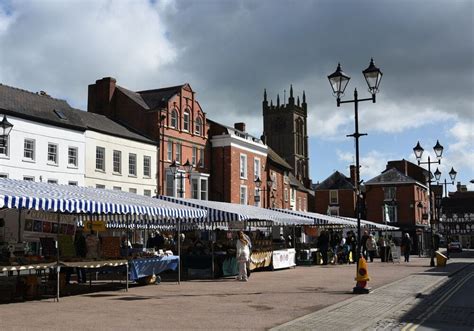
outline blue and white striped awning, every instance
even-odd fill
[[[42,210],[46,211],[76,214],[101,215],[105,214],[124,215],[135,215],[134,220],[176,219],[204,219],[207,215],[205,210],[189,207],[155,199],[155,198],[138,195],[133,193],[75,186],[61,185],[1,178],[0,183],[0,208],[10,208]]]
[[[203,209],[207,211],[207,220],[211,222],[232,221],[258,220],[265,221],[270,221],[275,224],[294,225],[296,224],[307,225],[313,224],[313,220],[308,218],[289,214],[274,210],[261,208],[255,206],[213,201],[192,199],[187,199],[165,196],[158,196],[159,199],[181,204],[192,207]]]
[[[273,209],[281,212],[303,217],[313,220],[314,225],[337,225],[347,227],[354,227],[353,222],[336,217],[323,214],[304,211],[298,211],[282,209]]]

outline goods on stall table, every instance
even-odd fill
[[[95,235],[89,234],[86,238],[87,256],[85,257],[93,259],[98,258],[99,254],[98,253],[99,244],[99,240]]]
[[[118,237],[102,237],[102,242],[101,247],[102,253],[102,257],[107,258],[119,258],[120,256],[120,238]]]
[[[58,239],[59,251],[61,256],[66,257],[75,257],[76,253],[74,244],[72,236],[66,235],[60,235]]]
[[[56,251],[54,239],[52,238],[46,237],[42,237],[44,238],[40,238],[40,241],[42,249],[42,255],[45,256],[54,256],[56,255]]]

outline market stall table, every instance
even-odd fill
[[[179,257],[172,255],[170,256],[164,256],[147,258],[143,258],[133,259],[129,261],[130,265],[130,280],[135,281],[141,278],[158,274],[166,270],[176,270],[178,266],[179,262]]]

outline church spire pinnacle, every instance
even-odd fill
[[[279,94],[277,94],[277,108],[281,107],[280,106],[280,101]]]
[[[265,88],[264,91],[264,101],[267,101],[267,93]]]
[[[293,88],[291,83],[290,86],[290,98],[293,98]]]
[[[294,101],[293,90],[292,83],[290,86],[290,96],[288,100],[289,105],[293,106],[294,105]]]

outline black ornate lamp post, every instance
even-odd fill
[[[13,127],[13,123],[12,125],[7,119],[6,115],[5,114],[3,118],[0,122],[0,134],[2,146],[5,145],[5,144],[10,133]]]
[[[447,189],[448,185],[453,185],[455,184],[455,180],[457,173],[454,169],[453,166],[448,174],[449,174],[451,181],[452,182],[448,182],[445,177],[444,182],[439,183],[439,179],[441,176],[441,172],[437,169],[436,168],[435,175],[435,177],[438,172],[437,183],[439,185],[443,185],[444,187],[444,195],[447,199],[448,193]],[[449,244],[450,226],[447,222],[443,227],[445,229],[446,233],[446,244]],[[449,249],[447,249],[447,256],[449,260]],[[441,202],[439,202],[439,211],[441,207]],[[439,213],[438,211],[438,215],[440,215]]]
[[[364,101],[369,101],[376,102],[376,94],[379,90],[379,86],[383,73],[374,64],[373,59],[371,59],[369,67],[362,72],[368,85],[371,98],[359,99],[357,89],[354,90],[354,99],[352,100],[341,101],[341,96],[343,96],[346,87],[350,79],[350,77],[343,72],[339,63],[336,70],[336,71],[330,75],[328,77],[334,95],[337,99],[337,107],[344,103],[354,103],[355,125],[355,132],[347,137],[354,137],[355,141],[356,167],[356,176],[355,183],[356,201],[357,229],[357,249],[356,253],[357,267],[357,271],[358,269],[359,258],[361,249],[361,232],[360,217],[361,208],[360,204],[361,200],[359,187],[361,183],[360,178],[359,151],[359,137],[368,135],[364,133],[359,133],[358,122],[358,103]]]
[[[193,169],[193,165],[187,160],[185,164],[183,166],[183,170],[185,171],[180,171],[179,172],[180,168],[175,161],[175,159],[169,167],[173,175],[173,179],[175,179],[177,174],[179,174],[180,182],[180,186],[178,192],[178,197],[183,198],[184,198],[184,189],[183,191],[184,183],[184,179],[185,177],[190,175]]]
[[[422,162],[421,160],[424,150],[418,141],[417,144],[413,149],[414,152],[419,165],[424,164],[428,165],[429,180],[428,178],[429,190],[429,210],[430,218],[431,240],[431,255],[430,266],[433,267],[435,266],[434,257],[435,253],[434,252],[434,224],[433,220],[434,214],[434,204],[432,200],[433,199],[431,183],[433,182],[432,177],[431,168],[431,164],[438,163],[440,165],[443,151],[443,147],[437,139],[437,144],[433,147],[437,160],[432,162],[428,154],[428,162]],[[435,172],[436,180],[439,180],[441,173],[438,169],[438,173]]]
[[[262,182],[258,176],[257,178],[254,182],[258,190],[258,192],[262,192],[267,193],[269,192],[273,185],[273,182],[271,178],[267,179],[267,188],[261,188]],[[268,198],[269,197],[265,198],[263,205],[263,208],[268,208]],[[265,193],[264,196],[266,195]]]

